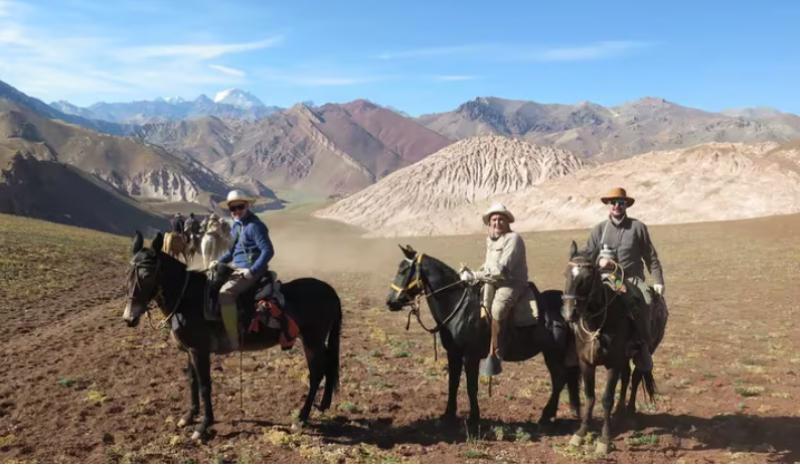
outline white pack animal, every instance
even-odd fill
[[[230,235],[230,226],[213,213],[208,220],[201,244],[201,248],[203,259],[203,268],[207,270],[211,262],[218,259],[229,247],[231,240]]]

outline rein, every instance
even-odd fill
[[[588,339],[580,339],[585,343],[593,344],[598,338],[607,319],[609,307],[620,294],[620,290],[613,286],[614,294],[609,301],[607,292],[603,286],[601,278],[601,287],[605,301],[601,310],[586,317],[581,314],[578,324],[579,329],[582,333],[576,333],[576,335],[584,334],[588,335]],[[592,283],[592,287],[588,296],[572,294],[563,294],[561,298],[565,299],[592,301],[596,287],[598,274],[593,274]],[[586,321],[602,315],[602,321],[595,331],[590,331],[586,326]],[[619,271],[624,285],[624,271],[617,262],[614,262],[614,275]],[[571,261],[567,265],[579,268],[587,267],[589,264],[576,263]],[[594,353],[595,345],[590,345],[591,353],[590,358],[594,363]]]
[[[438,350],[436,342],[436,335],[443,328],[452,321],[461,309],[464,302],[468,296],[470,289],[465,288],[463,293],[453,310],[442,322],[437,322],[436,326],[432,329],[425,326],[421,319],[420,310],[420,304],[422,300],[433,296],[440,292],[462,284],[465,280],[460,280],[435,290],[429,293],[425,292],[426,288],[420,271],[423,254],[419,253],[415,262],[415,274],[416,278],[408,284],[405,288],[401,288],[394,284],[391,284],[391,288],[395,290],[398,295],[406,291],[406,293],[414,287],[419,287],[421,292],[413,300],[410,304],[410,310],[407,317],[406,331],[410,329],[411,316],[414,315],[418,323],[422,328],[433,336],[433,342],[435,361],[438,361]],[[405,259],[411,263],[412,260]]]
[[[186,277],[180,294],[175,304],[170,312],[155,327],[152,323],[150,311],[152,307],[148,306],[145,312],[150,328],[154,330],[159,330],[164,328],[169,320],[175,315],[183,299],[190,280],[190,273],[187,268],[185,273]],[[134,262],[131,263],[131,274],[133,277],[133,283],[129,291],[128,300],[134,300],[134,293],[139,285],[139,277],[137,272],[137,268],[146,264],[149,261],[145,260],[144,261]],[[161,300],[165,300],[163,293],[163,285],[159,284],[157,288],[155,296],[153,298],[161,309],[163,314],[164,310],[159,303]],[[157,256],[155,262],[155,274],[159,274],[160,268],[160,257]]]

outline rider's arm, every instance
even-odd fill
[[[260,222],[256,222],[252,224],[252,237],[260,251],[260,255],[254,263],[250,270],[253,275],[262,274],[267,272],[269,261],[274,257],[274,251],[272,243],[269,237],[269,233],[266,225]]]
[[[641,243],[640,247],[642,252],[642,257],[649,272],[652,277],[655,284],[664,284],[663,273],[662,267],[648,230],[645,224],[641,223],[640,226],[640,233]]]
[[[504,279],[510,268],[512,262],[514,262],[524,246],[522,239],[518,234],[513,233],[505,236],[502,251],[500,257],[496,262],[486,262],[484,269],[486,278],[493,280],[497,280]]]

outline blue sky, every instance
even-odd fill
[[[725,2],[546,1],[528,0],[477,2],[440,0],[393,2],[350,0],[235,1],[69,0],[0,0],[0,79],[46,102],[63,99],[85,106],[98,101],[115,102],[177,95],[188,99],[234,87],[249,90],[267,104],[286,106],[309,99],[319,104],[364,98],[404,110],[412,115],[449,110],[477,96],[494,96],[548,103],[594,102],[603,105],[616,105],[645,96],[661,97],[680,104],[711,110],[762,105],[800,114],[800,95],[795,88],[800,67],[799,1]]]

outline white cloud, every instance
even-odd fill
[[[489,45],[464,45],[462,46],[451,46],[424,48],[403,51],[383,53],[375,57],[382,60],[389,60],[405,58],[414,58],[438,56],[449,56],[461,54],[472,54],[489,50],[493,47]]]
[[[357,76],[346,76],[335,73],[296,71],[262,70],[259,75],[266,80],[296,86],[304,86],[308,87],[323,86],[345,86],[386,80],[390,78],[386,76],[373,76],[369,75]]]
[[[648,47],[652,45],[651,43],[630,41],[608,41],[577,47],[565,47],[548,49],[532,55],[531,59],[538,61],[552,62],[557,61],[579,61],[596,60],[610,58],[622,55],[637,49]]]
[[[0,17],[4,17],[11,16],[13,11],[19,7],[19,4],[6,0],[0,0]]]
[[[583,61],[610,58],[618,56],[640,49],[652,46],[652,43],[632,41],[605,41],[572,47],[546,47],[493,44],[433,47],[379,54],[376,58],[383,60],[407,59],[433,57],[451,57],[464,56],[473,57],[477,56],[494,60],[507,61],[533,61],[552,62]]]
[[[434,81],[448,82],[457,81],[465,81],[478,79],[480,77],[468,75],[441,75],[433,77]]]
[[[220,65],[210,64],[209,67],[210,68],[217,70],[228,75],[237,76],[245,76],[246,74],[245,72],[237,69],[227,67]]]
[[[255,42],[236,44],[215,44],[193,45],[164,45],[137,47],[128,48],[120,50],[122,58],[126,60],[141,60],[150,58],[167,57],[184,57],[198,59],[206,59],[215,58],[226,54],[237,53],[262,49],[274,46],[283,39],[280,37]]]
[[[0,78],[24,92],[44,100],[81,99],[86,105],[88,99],[102,98],[106,95],[116,98],[126,95],[147,98],[156,95],[192,95],[207,91],[208,87],[229,87],[246,85],[245,72],[236,69],[208,63],[208,59],[228,54],[247,52],[275,46],[282,38],[274,38],[244,43],[220,43],[151,45],[129,47],[121,41],[126,37],[79,37],[63,29],[34,27],[36,17],[32,8],[15,10],[13,17],[0,17]],[[6,11],[9,2],[0,0],[0,12]]]

